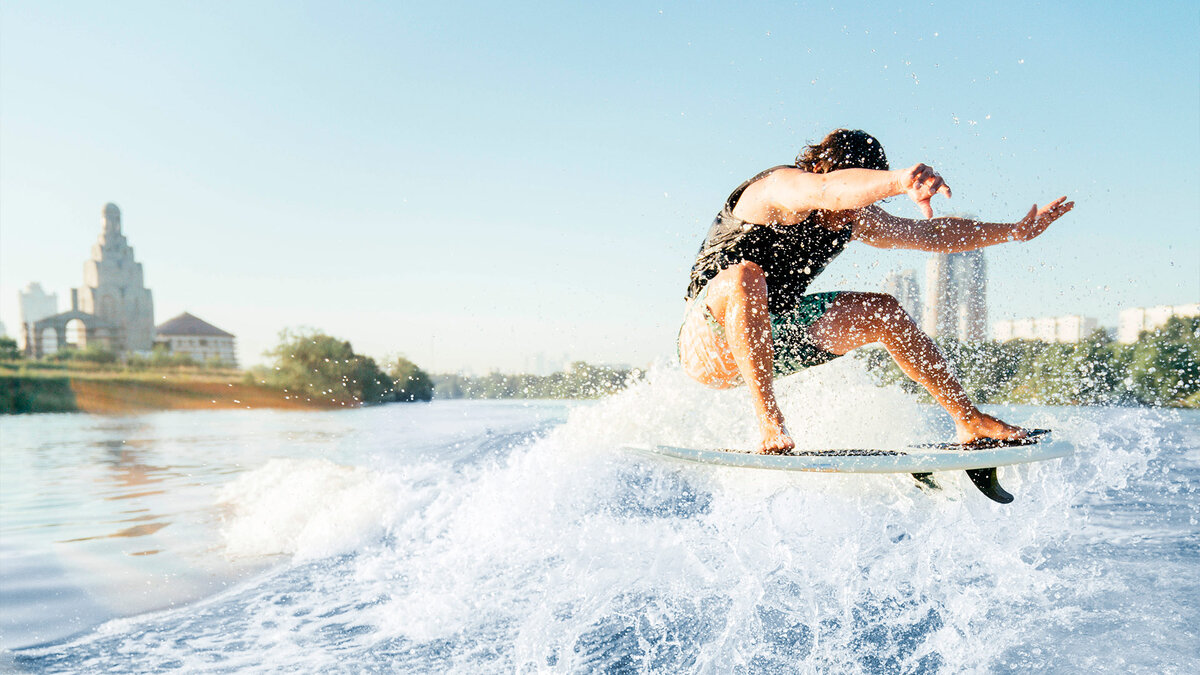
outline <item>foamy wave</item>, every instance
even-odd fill
[[[941,493],[922,492],[906,475],[807,474],[701,467],[637,457],[618,449],[633,442],[725,447],[752,444],[757,436],[746,390],[712,391],[690,382],[677,368],[662,367],[618,396],[572,408],[567,422],[546,433],[488,434],[475,441],[446,441],[442,459],[399,449],[372,471],[319,461],[274,460],[232,483],[221,496],[232,512],[224,530],[231,554],[290,553],[305,561],[208,604],[110,638],[143,650],[143,664],[206,664],[182,646],[184,639],[221,645],[222,668],[278,665],[318,671],[352,663],[363,670],[463,672],[698,671],[958,672],[1053,664],[1029,646],[1093,639],[1075,625],[1096,620],[1095,606],[1112,596],[1129,605],[1128,574],[1087,562],[1095,542],[1111,543],[1110,533],[1087,525],[1096,504],[1142,478],[1162,445],[1163,423],[1154,411],[1135,410],[1016,409],[1012,421],[1055,429],[1055,441],[1075,445],[1074,457],[1002,469],[1001,479],[1018,497],[1011,505],[997,505],[976,492],[962,472],[938,474]],[[845,359],[777,383],[779,398],[797,441],[804,447],[884,446],[937,439],[951,430],[939,412],[894,389],[876,388],[858,363]],[[1091,670],[1091,643],[1057,665],[1073,670]],[[104,665],[109,643],[97,643],[95,665]],[[1148,624],[1147,633],[1163,634],[1173,623]]]
[[[293,554],[300,558],[320,557],[351,551],[372,537],[377,537],[385,530],[392,507],[389,490],[382,480],[365,469],[344,467],[323,459],[273,459],[263,466],[241,476],[222,490],[218,502],[230,510],[222,531],[228,555],[232,557]]]
[[[573,411],[567,424],[555,431],[566,445],[597,448],[620,444],[664,444],[688,447],[755,447],[760,439],[746,386],[725,390],[708,389],[694,382],[677,367],[661,366],[651,370],[645,380],[598,404]],[[860,363],[847,358],[775,382],[776,395],[794,439],[800,448],[867,447],[898,447],[910,442],[929,440],[933,432],[926,422],[925,407],[897,388],[878,388]]]

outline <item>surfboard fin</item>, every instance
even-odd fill
[[[996,467],[990,468],[970,469],[965,471],[975,486],[987,497],[1001,504],[1007,504],[1014,501],[1014,496],[1006,491],[998,482]]]
[[[911,474],[920,488],[927,491],[940,490],[940,486],[933,477],[931,473],[913,473]]]

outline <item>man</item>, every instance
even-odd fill
[[[930,202],[934,195],[952,196],[949,186],[933,169],[923,164],[891,172],[881,144],[866,132],[839,129],[800,153],[794,166],[773,167],[749,179],[732,193],[711,227],[692,270],[684,324],[680,333],[680,358],[685,371],[697,381],[719,389],[747,383],[762,437],[760,452],[781,453],[795,447],[774,397],[772,379],[827,362],[865,344],[881,342],[906,374],[924,387],[953,418],[960,443],[983,438],[1016,439],[1026,432],[977,410],[951,372],[942,356],[892,296],[877,293],[839,292],[804,295],[809,284],[851,240],[882,248],[902,248],[936,252],[956,252],[1034,238],[1075,205],[1063,197],[1040,209],[1036,205],[1017,223],[989,223],[955,217],[933,218]],[[881,199],[906,194],[923,210],[924,221],[891,216],[874,204]]]

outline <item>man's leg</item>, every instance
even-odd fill
[[[762,437],[760,452],[783,452],[796,446],[789,436],[773,392],[773,365],[774,351],[767,302],[767,287],[764,273],[756,263],[744,262],[724,270],[709,282],[707,294],[708,307],[716,321],[723,326],[726,339],[739,373],[748,386]]]
[[[881,342],[905,374],[924,387],[955,421],[959,442],[967,442],[980,438],[1012,439],[1025,435],[1023,430],[1000,421],[979,411],[950,371],[948,365],[934,344],[917,326],[894,298],[887,294],[847,292],[839,295],[837,299],[809,329],[808,334],[819,347],[840,356],[862,345]]]

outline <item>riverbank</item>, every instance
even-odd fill
[[[344,406],[338,402],[306,399],[273,388],[247,383],[245,374],[238,371],[202,372],[150,372],[138,373],[73,370],[36,371],[0,373],[0,414],[55,412],[83,412],[97,414],[129,414],[159,410],[242,409],[270,408],[277,409],[325,409]]]

